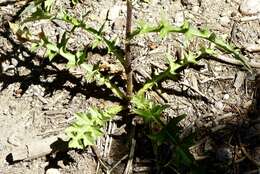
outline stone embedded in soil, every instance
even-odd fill
[[[221,111],[224,109],[224,105],[221,101],[217,101],[216,103],[215,101],[215,107]]]
[[[236,91],[237,94],[240,87],[241,88],[244,83],[246,76],[246,74],[242,71],[241,71],[237,72],[237,73],[235,81],[233,85],[235,87]]]
[[[226,93],[223,97],[223,100],[228,100],[230,96],[227,94]]]
[[[54,168],[51,168],[47,170],[46,173],[47,174],[60,174],[60,171],[58,169]]]
[[[241,4],[240,5],[239,9],[242,14],[247,15],[252,15],[260,12],[260,0],[243,0]]]
[[[196,13],[199,13],[200,11],[200,7],[197,5],[194,6],[193,5],[191,10]]]
[[[108,19],[112,21],[114,21],[119,17],[120,13],[123,9],[122,10],[122,6],[116,5],[113,6],[113,7],[109,9],[108,15]]]
[[[14,135],[10,135],[12,136],[8,137],[7,141],[10,145],[11,144],[15,146],[17,146],[21,145],[21,140],[18,140],[20,139],[16,136]]]
[[[230,21],[229,17],[225,16],[221,17],[220,17],[219,21],[221,25],[226,27],[229,26]]]
[[[181,26],[183,23],[185,19],[183,11],[178,11],[175,15],[175,20],[174,25],[179,26]]]
[[[19,62],[18,61],[17,59],[13,58],[11,58],[11,62],[13,66],[17,66]]]

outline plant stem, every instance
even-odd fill
[[[130,102],[132,98],[133,94],[133,78],[132,63],[131,52],[131,48],[130,44],[131,38],[132,10],[132,0],[127,0],[127,11],[126,24],[125,43],[125,54],[124,67],[127,79],[127,90],[126,92],[127,96],[128,108],[130,108]],[[131,140],[130,144],[130,148],[129,157],[124,174],[127,174],[132,173],[132,166],[135,149],[136,144],[135,135],[135,126],[136,125],[132,124],[133,117],[130,116],[130,112],[126,114],[129,121],[128,124],[130,123],[130,132],[129,136]]]
[[[125,47],[125,61],[124,65],[125,71],[127,78],[127,95],[128,99],[132,99],[131,98],[133,94],[133,84],[132,73],[133,75],[132,67],[131,50],[130,43],[131,37],[130,39],[131,32],[132,14],[132,0],[127,0],[127,11],[126,24]]]
[[[167,70],[154,77],[154,78],[146,82],[143,86],[137,93],[137,95],[142,95],[149,89],[150,89],[160,81],[169,75],[169,69],[167,69]]]

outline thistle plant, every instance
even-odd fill
[[[196,65],[200,59],[207,55],[215,56],[218,54],[217,50],[230,54],[242,64],[246,69],[250,70],[250,67],[245,59],[238,50],[218,36],[214,33],[206,29],[198,29],[185,20],[181,27],[171,25],[167,20],[162,20],[157,24],[151,24],[143,22],[138,23],[136,28],[132,30],[132,11],[133,9],[131,0],[126,1],[127,8],[126,27],[124,44],[124,48],[120,48],[115,40],[110,40],[104,33],[104,24],[98,29],[89,26],[83,19],[79,19],[71,15],[66,10],[61,10],[57,13],[53,13],[52,8],[54,0],[36,0],[31,2],[31,4],[25,11],[30,15],[18,23],[10,23],[10,27],[20,41],[31,43],[31,48],[34,52],[39,48],[46,48],[45,56],[51,61],[57,55],[64,57],[67,61],[67,69],[79,66],[85,71],[85,78],[87,83],[91,83],[95,82],[97,86],[105,85],[111,92],[115,96],[119,98],[124,104],[111,106],[112,107],[101,110],[91,106],[85,113],[76,113],[77,120],[70,125],[66,130],[66,134],[70,138],[69,147],[83,149],[87,146],[94,145],[97,138],[103,135],[103,126],[115,116],[124,110],[129,114],[124,116],[131,118],[130,115],[134,115],[143,118],[146,124],[155,124],[159,127],[159,131],[155,132],[152,131],[148,136],[156,147],[166,142],[170,142],[174,147],[174,154],[172,163],[176,169],[183,165],[190,167],[196,166],[193,156],[188,152],[193,138],[183,139],[179,137],[181,130],[178,124],[181,120],[185,118],[185,114],[166,122],[162,119],[162,115],[165,114],[166,105],[158,103],[150,99],[147,94],[160,83],[167,79],[174,79],[182,69],[188,68],[191,65]],[[195,52],[186,51],[181,59],[176,59],[172,56],[167,54],[168,67],[145,82],[138,91],[133,84],[133,72],[131,52],[132,39],[150,33],[157,33],[162,37],[166,37],[171,34],[179,33],[185,35],[185,42],[188,43],[194,37],[207,41],[214,46],[208,47],[204,46]],[[79,28],[85,31],[93,37],[92,48],[103,46],[107,49],[108,54],[110,54],[122,64],[126,78],[126,89],[125,91],[112,82],[113,74],[105,75],[100,71],[99,62],[93,65],[87,63],[87,53],[85,49],[79,50],[73,52],[68,49],[68,43],[70,36]],[[27,22],[46,20],[50,22],[60,21],[70,25],[72,29],[64,32],[57,43],[53,42],[48,38],[43,30],[38,35],[38,37],[32,37],[29,30],[26,26]],[[79,1],[72,0],[73,5]],[[149,0],[144,2],[149,3]]]

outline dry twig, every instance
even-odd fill
[[[228,57],[224,55],[219,55],[221,56],[215,57],[213,58],[219,61],[235,65],[241,65],[241,62],[238,60],[231,58]],[[260,68],[260,62],[252,61],[250,61],[249,64],[251,67],[256,68]]]

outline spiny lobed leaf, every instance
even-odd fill
[[[106,122],[110,120],[117,114],[122,110],[122,106],[114,105],[103,111],[100,110],[96,108],[89,108],[88,112],[84,113],[78,113],[76,114],[77,120],[68,127],[65,131],[68,137],[70,138],[69,145],[70,148],[75,148],[82,149],[89,145],[94,145],[97,138],[103,135],[103,131],[102,129]]]
[[[68,13],[67,11],[63,10],[56,14],[52,14],[45,10],[37,6],[36,10],[28,17],[21,22],[21,26],[28,22],[29,22],[46,19],[52,21],[59,20],[67,23],[72,25],[73,27],[72,32],[77,28],[81,28],[90,34],[94,37],[94,40],[92,46],[94,48],[103,44],[107,47],[109,53],[110,53],[114,54],[117,59],[123,64],[124,60],[123,59],[124,54],[122,50],[118,47],[116,46],[117,40],[116,38],[112,40],[106,39],[107,38],[103,35],[103,31],[105,24],[105,23],[97,30],[93,28],[88,26],[84,20],[80,19],[77,18],[69,14]]]
[[[191,38],[196,37],[197,37],[208,40],[209,41],[216,45],[216,47],[220,49],[225,51],[230,54],[236,59],[240,61],[242,65],[244,65],[248,70],[252,70],[245,58],[230,44],[226,42],[221,38],[216,36],[216,34],[206,29],[198,29],[191,25],[186,21],[184,21],[183,25],[179,27],[171,25],[168,21],[164,20],[162,20],[157,26],[153,26],[153,25],[142,22],[139,23],[139,25],[136,30],[134,30],[131,34],[131,38],[135,37],[136,35],[149,33],[153,32],[157,32],[160,33],[160,36],[164,37],[171,33],[183,33],[186,37],[186,42],[188,42]]]
[[[121,99],[127,98],[126,97],[126,95],[114,84],[110,81],[113,76],[105,76],[101,74],[99,70],[98,65],[94,65],[82,63],[81,66],[85,71],[85,78],[88,84],[95,81],[98,86],[104,85],[112,91],[114,95]]]
[[[168,122],[170,123],[164,124],[161,120],[161,116],[166,107],[167,106],[163,105],[157,104],[152,101],[145,98],[144,95],[138,95],[140,96],[135,95],[131,101],[133,106],[133,112],[141,117],[146,121],[151,121],[156,123],[160,126],[161,130],[158,132],[152,133],[151,135],[147,136],[156,143],[156,146],[159,146],[164,143],[170,141],[175,147],[175,158],[174,160],[179,167],[182,165],[191,166],[193,165],[194,158],[193,157],[190,153],[188,148],[191,146],[192,142],[192,137],[187,137],[189,138],[184,140],[186,141],[181,141],[180,137],[180,128],[178,125],[180,121],[184,119],[186,115],[182,115],[175,118],[173,118]]]
[[[77,50],[77,52],[75,53],[71,53],[71,52],[67,50],[67,43],[69,39],[70,38],[66,36],[67,32],[64,32],[61,39],[57,44],[53,42],[50,41],[47,36],[46,36],[44,31],[42,31],[39,35],[40,40],[38,41],[33,42],[32,48],[34,51],[39,48],[42,47],[46,48],[46,51],[45,56],[49,58],[50,61],[58,54],[68,60],[67,67],[74,67],[74,66],[82,64],[86,59],[87,57],[86,51],[84,50]]]
[[[145,98],[144,95],[134,95],[131,101],[133,107],[132,111],[136,114],[142,117],[146,121],[156,121],[161,118],[160,117],[162,113],[165,109],[168,106],[164,105],[157,104],[153,102],[152,101]]]
[[[190,52],[186,53],[183,59],[181,60],[174,60],[172,56],[169,54],[166,55],[166,59],[167,59],[169,65],[167,69],[162,72],[146,82],[143,86],[137,93],[138,96],[144,95],[145,92],[155,86],[159,82],[165,79],[166,78],[174,78],[178,74],[178,70],[179,70],[190,65],[195,64],[197,63],[197,59],[205,52],[200,52],[201,54],[200,54],[195,55],[194,53]]]

